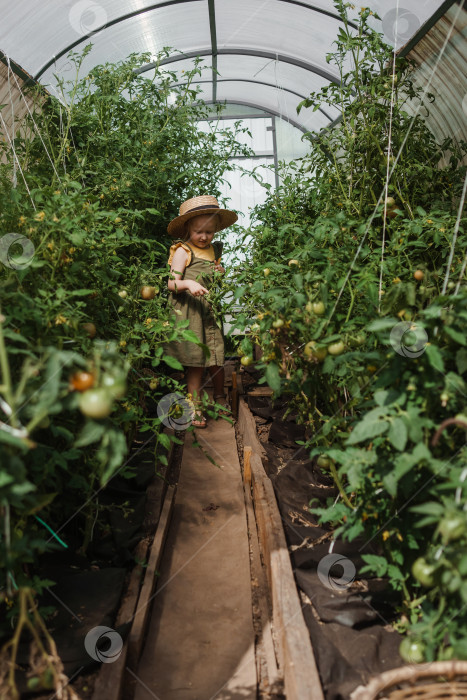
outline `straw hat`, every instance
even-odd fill
[[[232,211],[220,208],[217,200],[214,196],[204,195],[189,199],[182,203],[179,210],[179,216],[172,220],[169,224],[167,229],[169,234],[173,237],[182,237],[185,233],[185,222],[197,216],[207,214],[218,214],[220,221],[219,231],[224,229],[236,222],[238,218],[236,214]]]

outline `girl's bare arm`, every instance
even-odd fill
[[[188,291],[195,296],[202,296],[208,293],[208,290],[199,283],[193,280],[185,280],[181,279],[185,269],[188,257],[188,253],[180,246],[175,252],[171,265],[171,274],[168,283],[168,289],[173,292],[177,293],[183,291]]]

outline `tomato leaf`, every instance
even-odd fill
[[[439,349],[436,345],[426,344],[426,353],[430,363],[433,368],[441,372],[445,371],[443,359],[441,353]]]
[[[279,373],[279,369],[277,365],[273,363],[269,363],[267,367],[265,372],[266,380],[271,389],[277,392],[280,391],[281,385],[281,379]]]
[[[400,451],[404,450],[407,442],[408,434],[407,428],[404,421],[400,418],[396,418],[396,419],[392,421],[388,434],[388,438],[391,443],[394,447]]]
[[[455,329],[450,326],[445,326],[444,329],[445,333],[455,340],[455,341],[461,345],[466,345],[467,343],[465,336],[461,333]]]
[[[380,577],[384,576],[387,572],[388,568],[388,562],[384,557],[376,555],[370,554],[362,554],[361,558],[367,565],[360,569],[360,573],[371,572],[376,574],[376,576]]]
[[[84,426],[80,434],[74,444],[75,447],[82,447],[91,444],[100,440],[107,428],[106,428],[105,424],[95,421],[89,419]]]
[[[459,374],[463,374],[467,372],[467,350],[461,347],[456,354],[456,363]]]
[[[173,369],[179,370],[183,370],[183,365],[174,357],[167,355],[165,355],[162,359],[167,365]]]
[[[376,408],[369,412],[354,428],[348,439],[346,440],[345,444],[350,445],[367,440],[376,436],[380,435],[386,431],[390,424],[387,420],[380,420],[381,416],[385,414],[385,409],[381,408]]]

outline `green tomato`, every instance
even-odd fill
[[[314,359],[319,362],[323,362],[327,354],[327,348],[323,346],[319,346],[313,341],[309,341],[304,348],[304,354],[307,359]]]
[[[361,346],[365,344],[366,340],[366,335],[363,333],[358,333],[356,337],[355,336],[354,341],[357,346]]]
[[[318,457],[317,464],[318,466],[324,469],[329,469],[331,462],[331,460],[325,455],[321,455]]]
[[[251,327],[251,331],[255,333],[257,333],[260,329],[260,325],[256,323],[254,323]]]
[[[448,542],[458,540],[463,536],[467,529],[466,517],[461,513],[457,511],[451,511],[444,516],[440,522],[438,527],[439,531],[442,536],[443,543],[447,544]]]
[[[425,658],[425,645],[420,641],[416,641],[406,636],[402,641],[399,648],[399,653],[403,660],[409,663],[422,663]]]
[[[247,355],[243,355],[245,356],[242,356],[240,361],[243,366],[248,366],[252,364],[253,364],[254,361],[252,357]]]
[[[344,352],[345,348],[343,341],[338,341],[338,342],[330,344],[327,349],[328,349],[329,354],[332,355],[336,356],[340,355]]]
[[[288,261],[288,265],[290,266],[299,265],[299,261],[295,259],[291,259]]]
[[[323,315],[325,312],[325,307],[323,302],[319,301],[312,304],[312,308],[314,313],[319,316]]]
[[[127,389],[125,378],[122,376],[115,376],[111,374],[104,373],[102,380],[102,386],[105,387],[114,398],[118,399],[122,398],[125,394]]]
[[[118,294],[122,299],[124,299],[126,298],[128,294],[127,290],[123,289],[119,291]]]
[[[265,268],[264,270],[263,268],[263,272],[264,276],[268,276],[270,274],[270,270],[269,268]]]
[[[41,683],[40,684],[40,679],[37,677],[31,677],[33,678],[29,678],[27,682],[27,686],[28,690],[34,691],[39,690]]]
[[[111,413],[113,406],[113,400],[112,396],[106,388],[97,388],[95,389],[90,389],[80,394],[78,404],[81,411],[85,416],[96,418],[102,418],[106,417]]]
[[[307,302],[306,306],[305,304],[305,309],[308,314],[311,314],[313,311],[313,306],[312,302]]]
[[[412,567],[412,573],[416,580],[423,586],[429,588],[434,586],[435,580],[434,576],[435,566],[427,562],[425,558],[419,557],[414,563]]]
[[[446,660],[450,660],[454,658],[454,648],[451,646],[447,646],[449,647],[446,647],[440,651],[439,658],[441,661]]]
[[[274,320],[272,324],[273,328],[277,328],[276,329],[280,328],[284,326],[284,320],[280,318]]]
[[[51,669],[48,668],[40,674],[40,680],[42,688],[49,690],[55,689],[55,682],[53,673]]]

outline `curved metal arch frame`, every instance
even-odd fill
[[[167,0],[164,2],[160,3],[127,13],[117,18],[94,30],[93,35],[133,17],[161,8],[177,4],[188,2],[201,2],[204,0]],[[38,81],[45,71],[52,66],[57,59],[62,57],[74,48],[86,41],[90,35],[86,35],[71,43],[61,50],[42,66],[38,72],[34,75],[34,80]],[[212,45],[210,53],[214,56],[224,53],[228,53],[230,49],[218,50],[217,45],[215,26],[214,4],[215,0],[208,0],[209,11],[211,30],[211,41]],[[309,5],[298,0],[277,0],[280,2],[286,2],[294,4],[314,12],[327,15],[340,22],[343,22],[338,15],[317,7],[313,5]],[[301,61],[303,67],[307,70],[317,71],[316,67]],[[332,74],[322,75],[333,82],[337,81],[334,75],[332,79],[327,76]],[[348,25],[354,26],[352,22]]]
[[[301,99],[306,99],[307,96],[285,87],[275,85],[267,82],[248,79],[229,78],[221,79],[217,78],[217,83],[230,82],[234,82],[249,83],[269,87],[293,94]],[[317,109],[328,119],[330,123],[335,120],[329,115],[320,107]],[[212,82],[211,80],[197,80],[195,85],[202,84],[208,84]],[[178,83],[178,85],[182,85],[185,83]],[[218,100],[213,100],[214,103]]]
[[[204,103],[208,105],[227,104],[237,105],[246,107],[250,107],[261,111],[264,114],[258,116],[271,117],[277,117],[289,123],[305,134],[309,132],[304,126],[293,120],[281,114],[277,111],[269,108],[266,108],[258,104],[249,101],[229,100],[205,100]],[[227,119],[234,119],[237,117],[228,115]],[[247,114],[242,118],[248,118]]]
[[[302,68],[338,85],[342,84],[338,77],[327,71],[304,61],[282,54],[266,51],[243,48],[218,49],[217,55],[242,55],[259,57],[273,60],[277,60]],[[159,62],[153,62],[146,64],[135,70],[135,73],[140,74],[161,65],[165,65],[187,59],[212,55],[212,49],[201,49],[198,51],[193,51],[173,56],[163,59]]]

